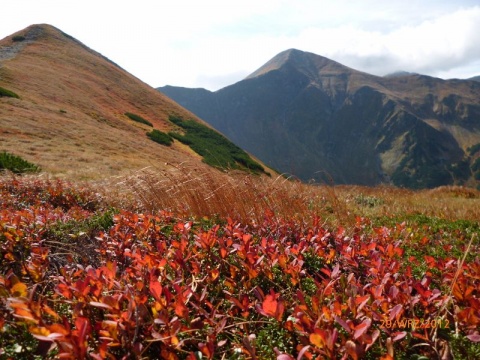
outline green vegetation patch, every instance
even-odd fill
[[[21,35],[17,35],[12,38],[13,42],[20,42],[26,40],[25,36]]]
[[[150,132],[147,133],[147,136],[152,140],[162,145],[169,146],[171,146],[173,142],[173,138],[168,134],[158,130],[155,129]]]
[[[4,151],[4,152],[0,153],[0,170],[8,170],[18,174],[30,172],[39,172],[41,168],[27,161],[20,157]]]
[[[19,98],[19,96],[15,93],[12,91],[6,89],[2,87],[0,87],[0,97],[6,97]]]
[[[479,150],[480,152],[480,143],[478,143],[468,148],[467,151],[472,155],[476,154]]]
[[[356,203],[361,206],[366,207],[373,207],[377,206],[385,204],[384,203],[384,201],[380,198],[378,198],[373,196],[369,196],[362,194],[360,194],[354,198],[355,202]]]
[[[473,171],[477,171],[480,170],[480,158],[477,158],[473,164],[471,168]]]
[[[127,112],[124,114],[132,120],[139,123],[145,124],[149,126],[153,127],[153,124],[149,121],[138,115],[128,112]]]
[[[189,146],[193,150],[203,157],[203,161],[209,165],[215,167],[222,169],[239,169],[243,170],[247,169],[254,173],[265,172],[264,168],[250,157],[246,152],[234,144],[222,135],[206,126],[192,120],[184,120],[180,117],[170,115],[169,120],[184,130],[185,134],[183,135],[177,132],[168,133],[174,138]]]

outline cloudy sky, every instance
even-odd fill
[[[350,67],[377,75],[383,75],[400,70],[415,72],[443,78],[465,78],[480,75],[480,0],[244,0],[240,1],[216,0],[139,0],[133,1],[115,0],[11,0],[1,5],[0,24],[0,39],[32,24],[45,23],[53,25],[109,58],[151,86],[174,85],[188,87],[203,87],[213,91],[243,79],[281,51],[291,48],[312,52],[330,58]]]

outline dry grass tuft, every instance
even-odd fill
[[[190,167],[186,164],[172,165],[168,170],[157,170],[151,167],[142,170],[116,184],[117,198],[131,204],[136,208],[147,212],[154,213],[161,210],[171,211],[179,215],[198,218],[209,217],[217,217],[224,218],[229,217],[243,221],[261,221],[266,213],[272,213],[279,217],[294,219],[306,219],[318,214],[326,220],[340,219],[347,221],[348,214],[345,207],[337,197],[333,187],[323,187],[308,185],[295,180],[279,176],[275,178],[246,174],[237,172],[229,173],[203,171]]]
[[[367,187],[361,186],[341,186],[310,184],[302,183],[294,179],[281,176],[271,178],[236,172],[228,173],[197,168],[193,163],[183,163],[178,165],[168,164],[167,168],[148,167],[134,173],[127,177],[116,178],[103,184],[106,193],[116,207],[151,213],[163,210],[182,216],[197,218],[224,218],[229,217],[244,222],[261,222],[267,212],[273,213],[280,218],[294,219],[307,222],[317,216],[329,226],[353,227],[358,216],[372,219],[386,217],[400,218],[418,214],[450,220],[467,220],[478,221],[480,217],[480,198],[477,190],[462,188],[444,188],[416,191],[388,186]]]

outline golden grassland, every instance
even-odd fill
[[[122,207],[131,207],[152,213],[162,210],[169,210],[182,215],[200,218],[204,217],[233,218],[244,221],[252,220],[261,221],[266,211],[271,211],[279,217],[310,221],[313,216],[320,215],[328,224],[341,225],[353,224],[357,216],[372,218],[394,217],[398,219],[414,215],[423,215],[451,221],[463,220],[480,221],[480,191],[470,188],[455,186],[449,186],[423,190],[412,190],[388,186],[369,187],[350,185],[307,184],[285,176],[268,177],[244,174],[240,172],[228,173],[204,171],[184,163],[179,165],[169,164],[169,168],[160,170],[150,166],[127,177],[113,178],[97,183],[109,193],[112,200]]]
[[[170,131],[175,126],[167,120],[171,114],[205,123],[165,96],[92,50],[63,34],[59,30],[47,25],[34,25],[0,41],[0,52],[10,48],[21,47],[12,56],[0,61],[0,85],[18,94],[19,98],[0,97],[0,151],[8,151],[38,165],[46,171],[58,177],[89,180],[127,174],[148,166],[166,168],[166,163],[190,161],[196,163],[196,167],[207,171],[208,166],[201,162],[201,158],[188,147],[178,142],[167,148],[148,139],[146,135],[152,128],[129,119],[124,113],[134,113],[150,121],[157,130]],[[26,36],[26,41],[17,44],[11,39],[16,35]]]
[[[239,221],[252,221],[261,222],[266,212],[274,213],[278,218],[290,218],[309,222],[314,216],[320,216],[326,224],[333,226],[343,226],[354,225],[357,217],[376,219],[394,218],[399,221],[403,218],[419,215],[451,221],[480,221],[480,191],[472,188],[457,186],[444,186],[433,189],[413,190],[386,185],[371,187],[355,185],[307,184],[285,175],[271,176],[249,174],[239,171],[221,171],[207,167],[198,167],[196,163],[172,163],[164,163],[159,167],[151,165],[137,171],[131,171],[126,175],[105,177],[95,180],[69,179],[76,185],[97,190],[113,206],[140,212],[153,213],[164,210],[173,212],[183,217],[224,219],[230,217]],[[51,174],[43,173],[39,175],[26,175],[26,177],[45,179],[56,179]],[[3,176],[15,176],[5,172]]]

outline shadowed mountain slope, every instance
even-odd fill
[[[305,181],[331,179],[336,183],[373,185],[386,182],[415,189],[450,184],[464,184],[475,186],[480,178],[480,162],[474,145],[480,144],[480,85],[477,81],[459,80],[444,80],[416,74],[405,74],[401,76],[379,77],[354,70],[319,55],[291,49],[279,54],[242,81],[214,92],[203,89],[190,89],[168,86],[157,89],[212,125],[246,150],[277,170],[293,174]]]
[[[52,174],[88,179],[124,174],[149,166],[161,169],[172,164],[187,163],[198,169],[214,170],[203,162],[204,156],[192,146],[170,138],[171,146],[166,146],[152,141],[146,134],[154,129],[166,133],[172,131],[178,132],[178,139],[188,131],[170,120],[172,116],[178,119],[191,119],[216,140],[219,134],[210,130],[208,125],[170,99],[133,76],[100,54],[90,49],[74,38],[49,25],[33,25],[0,41],[0,87],[14,93],[19,97],[0,96],[0,151],[7,151],[24,158]],[[249,157],[222,136],[221,143],[241,155],[241,161]],[[233,167],[244,168],[242,164],[233,163]]]

